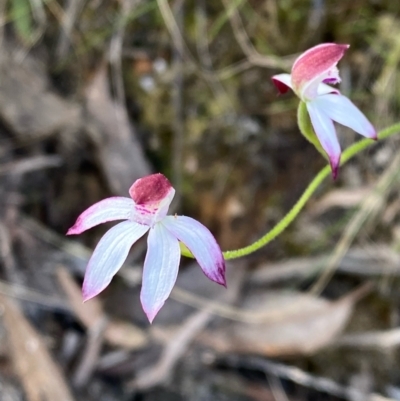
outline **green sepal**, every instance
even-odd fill
[[[180,251],[181,249],[181,255],[188,257],[194,258],[193,254],[191,252],[186,246],[186,245],[179,241]]]
[[[322,154],[325,159],[329,160],[327,155],[325,151],[324,151],[314,130],[309,116],[306,104],[303,100],[299,104],[297,114],[297,120],[299,128],[302,134],[310,143],[314,145],[314,146],[320,154]]]

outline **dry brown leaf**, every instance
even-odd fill
[[[259,315],[258,321],[254,323],[246,322],[233,322],[220,337],[217,332],[211,336],[204,337],[206,341],[221,351],[247,352],[271,356],[277,356],[301,354],[310,354],[332,342],[343,330],[352,312],[355,302],[370,289],[369,285],[358,289],[337,301],[332,302],[309,294],[290,292],[276,292],[265,294],[252,295],[246,301],[244,307],[249,310],[249,314]]]
[[[332,190],[325,195],[319,200],[313,203],[312,207],[309,208],[309,212],[314,216],[319,215],[334,207],[351,208],[359,205],[371,192],[372,188],[368,187],[361,187],[363,188],[351,189],[338,189]]]
[[[96,73],[92,81],[86,90],[86,103],[88,114],[87,130],[96,147],[98,158],[107,180],[110,187],[114,193],[126,195],[128,189],[135,180],[151,172],[150,167],[147,161],[130,122],[125,107],[116,100],[112,99],[109,89],[109,85],[107,72],[107,68],[104,64]]]
[[[107,323],[104,333],[105,340],[111,345],[121,347],[132,350],[140,348],[147,344],[148,340],[144,332],[134,325],[127,322],[109,320],[106,316],[99,299],[95,298],[85,303],[82,302],[81,290],[69,273],[65,268],[59,267],[57,271],[58,279],[69,301],[70,305],[76,316],[88,330],[94,329],[98,324],[106,319]]]
[[[57,277],[60,284],[68,299],[70,305],[76,316],[84,326],[88,329],[95,327],[99,321],[104,319],[104,314],[100,302],[96,299],[94,299],[90,302],[83,303],[81,291],[80,289],[68,271],[62,267],[57,268]]]
[[[50,91],[51,86],[47,74],[45,66],[29,54],[24,57],[24,61],[16,60],[12,52],[16,49],[8,44],[1,49],[5,50],[9,46],[12,50],[7,49],[7,57],[2,57],[0,67],[0,116],[3,122],[8,125],[19,139],[23,140],[49,136],[65,129],[80,126],[80,108],[78,104],[67,102],[54,91]]]
[[[354,275],[363,277],[389,275],[398,277],[400,274],[400,256],[394,249],[387,245],[379,243],[375,243],[358,247],[354,247],[349,250],[337,266],[337,271],[346,274]],[[291,258],[281,261],[274,261],[268,262],[257,267],[257,269],[251,272],[249,279],[250,284],[258,287],[263,285],[307,277],[311,277],[318,273],[330,258],[332,254],[326,254],[320,256]]]
[[[18,375],[24,388],[28,401],[74,401],[72,396],[61,372],[49,353],[41,337],[26,319],[15,303],[4,296],[0,294],[0,301],[3,311],[3,321],[6,328],[11,357]]]

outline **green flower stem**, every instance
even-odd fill
[[[297,216],[310,198],[325,178],[329,176],[331,172],[330,166],[326,166],[321,170],[308,186],[302,195],[292,208],[285,216],[282,220],[277,223],[272,229],[259,239],[252,244],[240,249],[227,251],[223,252],[225,260],[229,260],[234,259],[248,255],[258,250],[266,245],[282,233]],[[348,148],[342,153],[340,166],[343,165],[360,152],[376,143],[375,141],[368,139],[364,139],[357,142]],[[378,139],[382,140],[400,132],[400,123],[398,123],[381,131],[378,135]],[[190,252],[186,249],[181,248],[184,256],[193,257]]]

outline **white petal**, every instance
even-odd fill
[[[129,219],[134,207],[134,203],[131,198],[121,197],[111,197],[96,203],[84,211],[77,219],[73,227],[68,230],[67,235],[79,234],[99,224],[116,220],[125,220]]]
[[[129,221],[126,221],[118,224],[105,233],[97,245],[90,260],[86,269],[83,287],[83,297],[85,301],[95,296],[105,289],[111,281],[113,277],[121,267],[126,259],[132,245],[148,231],[149,227]]]
[[[180,257],[180,249],[178,240],[161,224],[157,224],[149,231],[148,242],[148,249],[144,265],[141,294],[141,302],[144,310],[150,322],[152,322],[154,318],[169,296],[176,281],[179,267]]]
[[[341,151],[339,142],[336,133],[334,125],[330,117],[324,113],[324,110],[314,101],[306,103],[307,107],[314,130],[322,146],[329,158],[334,178],[336,178],[340,161]]]
[[[328,95],[320,96],[315,99],[314,103],[318,105],[318,108],[323,110],[325,114],[329,116],[333,120],[352,129],[358,133],[368,138],[376,139],[377,135],[374,127],[359,109],[345,96],[329,94]]]
[[[221,250],[214,237],[208,229],[195,219],[185,216],[166,216],[161,222],[164,226],[190,250],[205,274],[209,279],[222,285],[226,285],[225,276],[225,262]]]

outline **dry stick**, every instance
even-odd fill
[[[93,310],[94,305],[96,307],[96,300],[92,300],[90,307],[82,305],[81,295],[80,290],[77,284],[73,283],[77,287],[72,289],[68,287],[72,279],[65,270],[58,271],[58,278],[68,299],[43,294],[21,285],[11,284],[0,280],[0,294],[12,298],[38,304],[48,309],[62,311],[74,316],[87,328],[88,332],[93,331],[100,321],[108,321],[107,316],[102,309],[98,310]],[[145,332],[128,322],[117,320],[109,320],[103,336],[105,340],[110,346],[132,350],[143,348],[148,342]],[[76,290],[79,294],[70,294]],[[100,309],[100,300],[97,304]],[[76,299],[74,303],[72,296]],[[79,304],[77,298],[81,299]],[[86,309],[93,308],[89,311]]]
[[[0,220],[0,260],[4,266],[4,273],[8,280],[17,282],[19,280],[19,276],[16,271],[16,264],[14,256],[12,250],[12,240],[11,235],[6,223]]]
[[[211,301],[204,298],[188,292],[177,287],[175,287],[171,295],[174,299],[182,303],[199,309],[208,308],[214,314],[229,320],[240,322],[247,324],[273,323],[281,321],[285,319],[290,315],[297,318],[301,317],[308,309],[304,310],[303,306],[308,304],[307,299],[297,301],[295,304],[286,306],[275,310],[261,311],[253,311],[235,307],[219,302]],[[357,288],[336,301],[332,302],[332,306],[340,303],[347,302],[355,303],[367,293],[371,290],[372,285],[369,281]]]
[[[36,238],[59,249],[68,254],[84,261],[88,261],[92,252],[93,251],[89,248],[76,241],[72,241],[61,235],[55,232],[33,218],[21,213],[19,216],[19,225],[31,233]],[[83,275],[83,270],[81,272]]]
[[[89,329],[88,334],[86,346],[84,349],[83,354],[74,374],[72,381],[76,387],[81,388],[85,386],[88,382],[90,378],[92,373],[95,369],[97,364],[98,358],[100,354],[104,339],[104,333],[108,323],[108,319],[105,318],[100,320],[94,325]]]
[[[139,4],[141,0],[122,0],[120,13],[117,28],[112,37],[109,52],[109,59],[112,69],[112,79],[117,98],[120,104],[124,106],[125,110],[125,94],[122,73],[122,66],[121,62],[122,58],[122,52],[123,40],[125,33],[126,25],[128,21],[127,17],[131,14],[135,7]]]
[[[44,31],[46,27],[47,19],[43,0],[30,0],[32,13],[33,18],[34,18],[39,26],[39,32],[34,35],[39,37],[37,38],[40,38]]]
[[[208,20],[207,9],[205,0],[198,0],[196,6],[196,11],[195,15],[196,19],[196,47],[201,67],[210,77],[215,83],[221,91],[225,91],[220,80],[226,79],[242,71],[251,67],[251,65],[247,59],[236,63],[230,66],[223,68],[218,71],[214,69],[209,47],[208,26],[209,18]]]
[[[99,322],[108,321],[104,330],[104,340],[110,345],[114,347],[121,347],[132,350],[141,348],[149,342],[145,332],[132,323],[112,319],[108,319],[101,302],[98,298],[93,299],[88,303],[82,304],[82,298],[80,286],[75,281],[71,275],[64,266],[59,265],[57,269],[57,278],[67,298],[66,303],[70,305],[72,312],[81,323],[86,327],[89,332],[99,326]]]
[[[4,0],[2,1],[0,1],[0,55],[3,46],[4,34],[4,28],[6,24],[6,3],[8,3]],[[1,57],[0,59],[1,61]]]
[[[179,46],[176,46],[176,43],[181,43],[184,54],[181,55],[185,61],[196,73],[200,77],[205,80],[216,99],[221,98],[224,104],[228,104],[232,112],[235,113],[235,108],[228,94],[223,87],[219,87],[215,83],[215,78],[214,74],[203,70],[203,69],[198,66],[185,41],[180,30],[167,0],[157,0],[158,6],[165,24],[173,40],[176,49],[179,51]]]
[[[197,53],[201,66],[209,71],[213,69],[213,65],[209,49],[208,33],[207,14],[205,0],[198,0],[196,6],[195,14],[196,28],[196,45]]]
[[[32,28],[29,39],[29,45],[22,47],[16,47],[16,59],[22,63],[25,58],[33,47],[38,43],[44,34],[47,26],[47,19],[44,6],[42,0],[29,0],[31,4],[30,5],[32,15],[35,20],[37,25],[36,29]],[[5,2],[5,0],[2,1]]]
[[[42,338],[27,320],[14,302],[0,295],[0,303],[3,314],[2,319],[7,330],[10,350],[15,368],[25,389],[26,394],[28,401],[73,401],[73,397],[65,380],[58,366],[52,358]]]
[[[357,247],[351,248],[339,262],[337,266],[337,270],[343,273],[364,277],[379,276],[386,274],[398,277],[400,276],[400,255],[388,246],[383,244],[377,245],[376,244],[368,247]],[[313,257],[305,257],[291,258],[287,260],[267,263],[262,265],[249,276],[249,283],[255,285],[261,285],[274,284],[278,282],[315,276],[323,267],[332,255],[332,253]]]
[[[332,347],[349,346],[359,348],[370,348],[389,349],[394,347],[398,347],[400,343],[400,328],[396,328],[384,331],[379,331],[369,332],[357,334],[351,334],[345,335],[341,337],[330,346],[334,346]]]
[[[205,309],[194,313],[181,325],[179,330],[170,342],[168,342],[165,347],[158,362],[154,366],[144,370],[138,376],[132,383],[127,386],[137,390],[145,390],[164,383],[168,380],[173,372],[173,368],[185,352],[193,339],[207,324],[212,316],[209,310]]]
[[[320,277],[310,290],[311,293],[317,294],[321,293],[334,273],[337,266],[349,249],[351,245],[362,226],[370,215],[376,213],[382,205],[385,196],[394,180],[398,178],[398,174],[400,163],[400,153],[393,160],[391,164],[380,178],[375,188],[362,204],[360,209],[349,222],[342,237],[335,247],[334,251],[323,272]]]
[[[59,156],[55,155],[51,156],[41,156],[33,156],[3,164],[0,164],[0,175],[11,174],[23,174],[29,172],[46,168],[52,168],[61,166],[64,160]]]
[[[275,375],[270,375],[267,379],[272,393],[275,399],[275,401],[290,401],[281,382],[278,377],[274,376]]]
[[[222,79],[226,79],[251,66],[248,60],[243,61],[219,71],[215,70],[213,65],[209,47],[208,32],[208,17],[206,13],[206,7],[205,0],[198,0],[196,8],[196,43],[197,53],[199,57],[202,69],[206,71],[217,87],[220,93],[226,92],[221,82]]]
[[[65,58],[70,46],[71,40],[71,35],[74,24],[83,8],[86,2],[85,0],[67,0],[65,7],[60,23],[60,27],[61,27],[56,50],[57,57],[59,61]]]
[[[44,2],[46,5],[47,10],[52,14],[57,21],[57,22],[61,23],[62,19],[63,19],[64,11],[62,7],[59,3],[59,2],[51,0],[44,0]]]
[[[184,57],[184,45],[182,36],[178,35],[176,39],[179,39],[175,44],[173,51],[174,78],[173,83],[172,103],[174,112],[173,121],[173,133],[172,154],[173,158],[172,162],[173,178],[173,182],[176,192],[174,202],[174,207],[179,209],[182,195],[182,183],[183,179],[182,174],[182,170],[184,143],[184,117],[183,98],[184,76],[184,65],[183,61]],[[184,16],[184,0],[176,0],[174,7],[176,17],[177,27],[180,32],[183,32]]]
[[[13,284],[8,283],[0,280],[0,294],[20,300],[35,303],[44,307],[72,313],[71,308],[66,304],[65,300],[61,298],[43,294],[31,289],[21,285]]]
[[[367,401],[396,401],[391,398],[388,398],[379,394],[373,393],[366,395],[361,391],[356,388],[352,387],[343,386],[328,378],[312,375],[296,367],[274,362],[264,359],[255,357],[245,358],[232,355],[224,357],[224,362],[227,362],[230,366],[261,370],[267,375],[273,375],[282,379],[289,380],[302,386],[350,401],[357,399]]]
[[[373,98],[375,99],[375,113],[384,121],[388,116],[387,111],[391,102],[391,92],[396,89],[395,81],[400,59],[400,44],[399,35],[395,33],[399,32],[397,20],[393,18],[393,23],[389,24],[385,24],[385,28],[388,30],[386,34],[392,36],[394,39],[391,46],[390,51],[388,51],[385,63],[380,74],[374,83],[372,89]],[[359,85],[363,85],[363,83],[359,83]]]
[[[274,68],[287,69],[287,64],[277,57],[263,55],[258,52],[253,45],[244,28],[243,23],[237,10],[237,7],[232,7],[230,2],[227,0],[222,0],[228,16],[236,39],[242,50],[252,64],[263,67],[270,68]]]
[[[194,338],[210,321],[213,317],[212,310],[212,306],[208,306],[203,310],[193,313],[179,329],[178,331],[165,347],[159,361],[155,366],[142,372],[135,381],[131,382],[131,387],[138,389],[147,389],[163,383],[169,379],[175,365],[183,355]],[[240,290],[246,271],[243,266],[236,271],[236,275],[231,279],[229,288],[223,294],[219,299],[226,303],[231,303],[235,302],[239,294]]]

